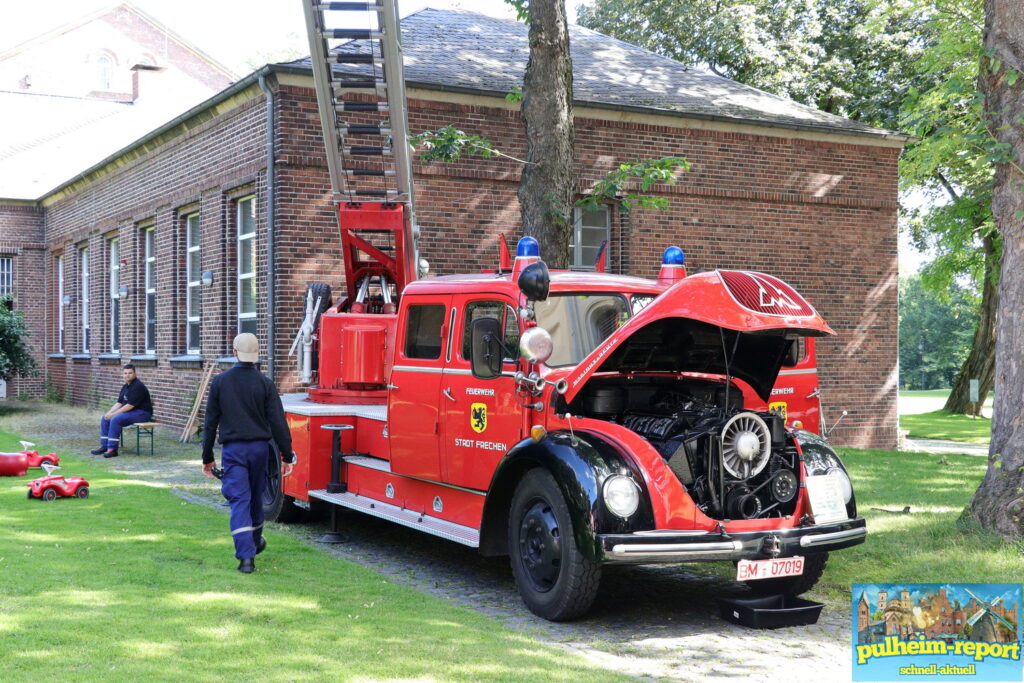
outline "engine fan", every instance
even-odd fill
[[[742,412],[735,415],[726,422],[721,432],[722,456],[725,469],[735,478],[745,480],[755,476],[762,471],[768,462],[771,454],[771,436],[769,428],[762,418],[752,412]]]

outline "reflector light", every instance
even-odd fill
[[[663,265],[685,265],[685,255],[682,249],[676,246],[671,246],[666,248],[663,255]]]
[[[547,430],[541,425],[533,425],[531,428],[531,437],[534,442],[539,441],[543,437]]]
[[[539,244],[535,238],[527,236],[520,239],[517,244],[516,257],[539,257],[540,251]]]
[[[719,271],[720,277],[733,298],[743,307],[757,313],[787,317],[812,317],[816,312],[792,287],[775,277],[761,273],[742,271]]]

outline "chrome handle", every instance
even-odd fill
[[[454,402],[457,400],[452,396],[450,388],[445,388],[442,393],[445,397]]]
[[[396,390],[400,388],[396,385],[390,383],[385,386],[389,390]]]

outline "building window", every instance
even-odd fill
[[[90,305],[89,288],[89,279],[90,275],[89,266],[89,250],[87,247],[80,250],[81,288],[81,294],[80,298],[82,331],[82,352],[90,352],[90,328],[89,311]]]
[[[58,352],[63,353],[65,350],[65,305],[64,301],[65,295],[64,264],[64,257],[57,257],[56,263],[57,285],[57,307],[58,327],[57,331],[58,335]]]
[[[201,236],[198,213],[185,216],[186,232],[186,280],[187,284],[186,299],[186,348],[188,353],[200,353],[201,297]]]
[[[155,264],[155,246],[154,242],[155,232],[153,227],[148,227],[143,229],[144,253],[144,283],[145,293],[144,316],[144,346],[146,354],[155,354],[156,301]]]
[[[96,68],[96,85],[98,90],[109,91],[112,85],[113,61],[109,56],[102,55],[97,57],[95,62]]]
[[[255,219],[255,197],[250,196],[239,200],[237,204],[237,257],[238,301],[238,322],[237,329],[239,333],[247,332],[255,334],[257,330],[257,291],[255,238],[256,234]]]
[[[13,257],[0,257],[0,299],[8,310],[13,310]]]
[[[611,210],[603,205],[596,210],[585,210],[581,207],[575,207],[574,212],[574,227],[569,249],[572,270],[594,270],[596,261],[601,244],[607,240],[606,250],[610,245],[611,233]],[[610,265],[610,252],[607,261]]]
[[[117,353],[120,349],[120,269],[121,265],[120,260],[119,238],[113,238],[108,241],[109,249],[109,289],[110,309],[109,314],[110,350]]]

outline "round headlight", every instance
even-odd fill
[[[538,362],[543,363],[550,357],[553,351],[553,342],[549,333],[544,329],[540,327],[533,327],[522,334],[520,341],[520,351],[523,357],[530,362]]]
[[[630,478],[622,475],[614,475],[606,479],[603,488],[604,501],[609,510],[616,515],[625,518],[633,514],[638,508],[640,496],[639,486]]]
[[[838,479],[844,498],[844,503],[849,503],[853,495],[853,489],[851,480],[845,471],[838,467],[833,467],[828,470],[827,474]]]

